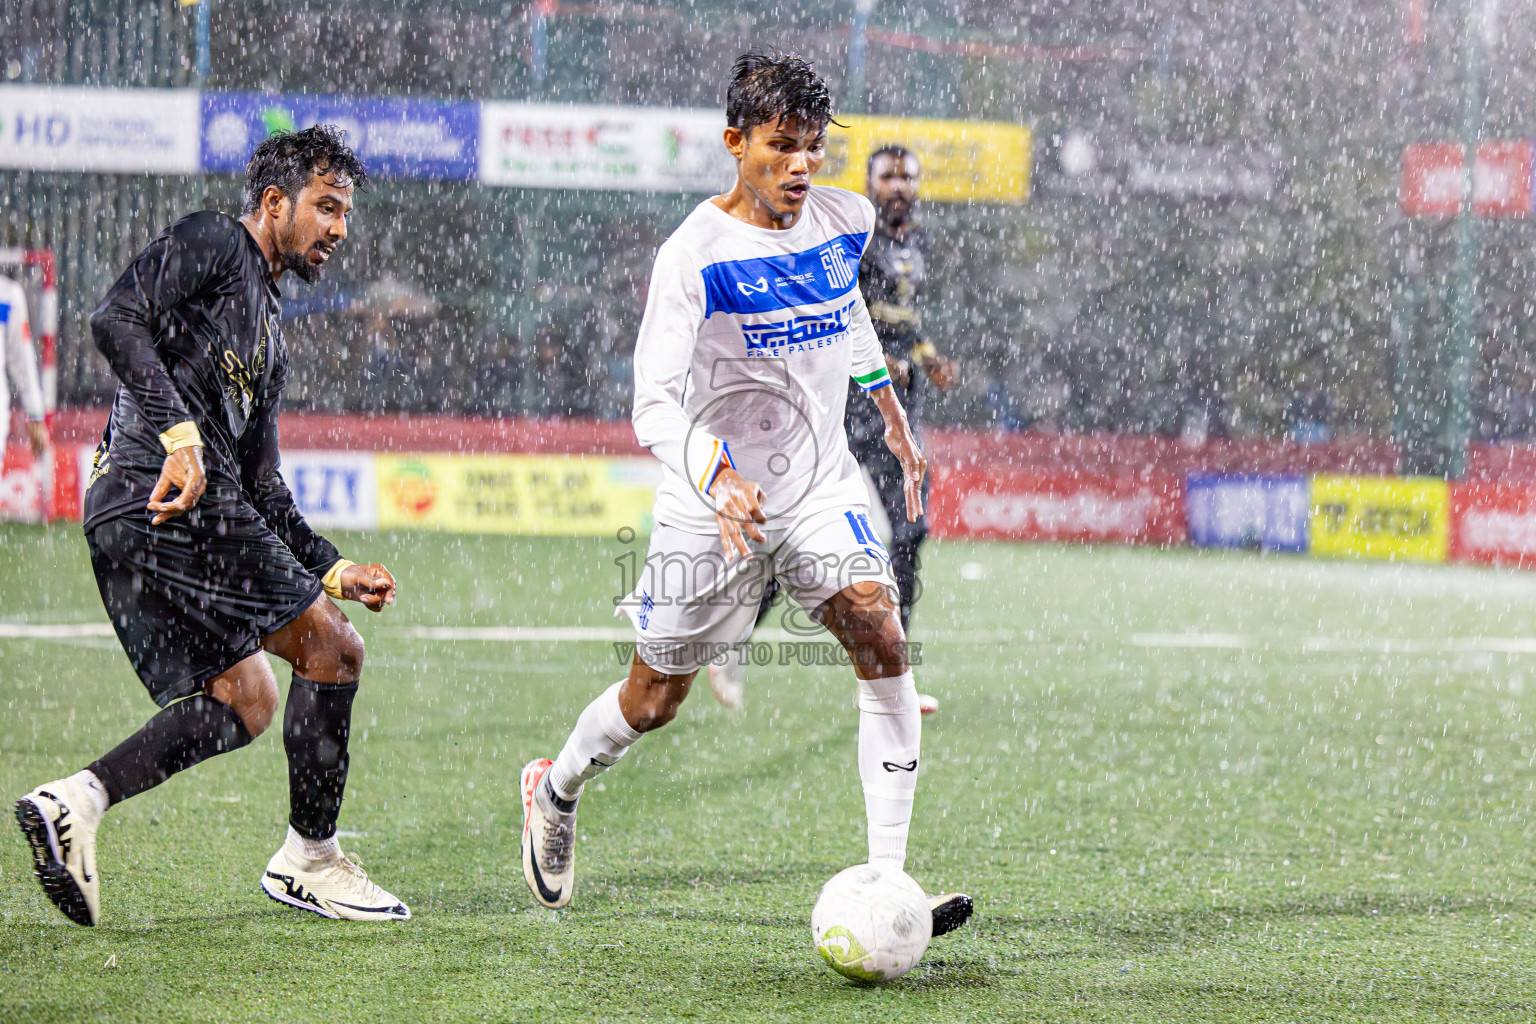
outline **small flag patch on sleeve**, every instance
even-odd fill
[[[868,392],[890,385],[890,379],[886,366],[881,366],[876,370],[864,375],[855,375],[854,379],[864,391]]]

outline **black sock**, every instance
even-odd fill
[[[284,746],[289,766],[290,800],[290,825],[303,837],[314,840],[329,839],[335,832],[349,765],[348,744],[352,703],[358,689],[358,683],[319,683],[302,678],[295,674],[288,698],[284,721]]]
[[[238,714],[229,706],[205,694],[195,694],[162,710],[139,731],[87,768],[98,777],[114,804],[157,786],[174,774],[189,768],[206,759],[248,745],[252,738]]]
[[[554,790],[546,772],[544,783],[544,787],[547,795],[557,809],[567,814],[575,809],[578,800],[574,798],[568,799],[560,797]]]

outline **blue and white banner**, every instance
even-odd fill
[[[1190,542],[1198,546],[1259,548],[1263,550],[1300,553],[1307,551],[1310,498],[1307,478],[1300,476],[1268,476],[1209,474],[1192,474],[1187,481],[1185,502]]]
[[[378,527],[376,467],[375,455],[364,452],[301,451],[283,452],[280,471],[293,494],[300,511],[311,525],[321,529],[328,528],[370,530]]]
[[[255,146],[275,131],[301,129],[317,123],[333,124],[347,131],[347,139],[373,176],[473,181],[479,172],[480,103],[466,102],[238,93],[203,93],[202,98],[202,167],[205,172],[243,172]]]
[[[165,89],[104,89],[51,86],[0,86],[0,167],[28,169],[137,174],[194,174],[199,171],[197,118],[198,94],[195,90]]]

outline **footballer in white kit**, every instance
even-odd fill
[[[41,455],[47,443],[44,398],[41,388],[35,351],[31,337],[24,290],[20,282],[0,274],[0,347],[4,348],[0,356],[0,460],[4,456],[11,419],[10,390],[12,385],[16,388],[28,420],[28,441],[35,457]]]
[[[824,159],[831,98],[814,68],[796,56],[749,54],[737,60],[727,97],[725,144],[737,161],[738,177],[732,191],[701,203],[658,251],[636,348],[633,422],[638,440],[664,463],[649,554],[620,610],[636,627],[637,648],[629,674],[589,704],[557,758],[532,760],[522,772],[524,874],[539,903],[560,908],[573,896],[576,804],[584,784],[617,762],[642,734],[670,723],[699,668],[749,636],[764,588],[773,578],[843,645],[858,677],[860,726],[857,759],[865,796],[869,857],[903,867],[920,754],[921,719],[887,553],[869,524],[867,491],[843,430],[850,376],[879,405],[891,450],[902,463],[909,516],[921,515],[921,482],[927,467],[896,397],[857,280],[859,262],[874,226],[874,207],[858,193],[810,185]],[[931,898],[935,935],[958,928],[972,913],[969,896],[948,894]]]

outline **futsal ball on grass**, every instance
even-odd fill
[[[921,959],[931,940],[932,919],[927,897],[919,884],[893,864],[871,863],[849,867],[831,878],[822,888],[812,914],[812,937],[817,951],[833,970],[852,980],[867,983],[892,981],[906,973]]]

